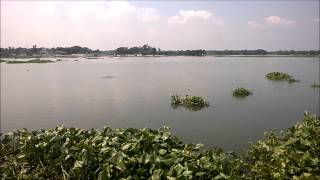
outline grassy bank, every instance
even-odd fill
[[[206,151],[201,149],[201,144],[184,144],[171,133],[170,129],[166,127],[157,130],[147,129],[113,129],[106,127],[101,130],[88,130],[76,128],[68,128],[61,126],[51,129],[36,131],[30,131],[23,129],[2,136],[2,142],[0,152],[0,176],[4,179],[103,179],[231,179],[309,179],[320,179],[320,123],[319,118],[305,113],[304,119],[291,128],[282,133],[271,132],[267,133],[264,139],[253,144],[246,153],[239,155],[232,153],[227,153],[218,148]]]

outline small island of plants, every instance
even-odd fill
[[[5,62],[8,64],[13,64],[28,63],[52,63],[56,61],[47,60],[35,59],[32,60],[22,61],[11,60],[13,61],[9,61]]]
[[[268,73],[266,76],[267,79],[275,81],[288,81],[290,83],[299,82],[299,80],[294,78],[294,76],[292,76],[286,73],[278,72],[270,72],[272,73]]]
[[[232,94],[235,98],[236,97],[242,98],[248,96],[252,94],[252,91],[244,88],[242,87],[237,87],[237,88],[233,90]]]
[[[314,88],[320,88],[320,83],[315,83],[311,84],[311,87]]]
[[[203,98],[205,97],[197,96],[193,96],[185,95],[185,97],[183,97],[177,94],[171,96],[171,105],[174,107],[182,106],[190,110],[199,110],[205,107],[209,107],[210,105],[210,104],[207,99]]]
[[[36,131],[30,131],[24,129],[1,135],[0,152],[0,179],[7,179],[137,179],[265,179],[320,179],[320,122],[319,117],[305,113],[304,120],[280,134],[273,131],[265,134],[265,138],[251,145],[246,153],[240,154],[225,152],[218,148],[203,151],[200,144],[185,144],[172,134],[169,128],[165,127],[157,130],[127,128],[129,129],[113,129],[105,126],[102,130],[73,128],[68,128],[61,126],[51,129]]]

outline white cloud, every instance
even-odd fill
[[[115,46],[136,44],[143,43],[147,40],[146,34],[155,34],[159,25],[154,23],[160,20],[160,16],[155,8],[135,6],[128,2],[124,1],[68,1],[64,2],[60,1],[49,1],[41,2],[37,1],[29,2],[18,1],[10,2],[1,2],[1,25],[1,44],[5,46],[18,46],[29,47],[36,43],[39,46],[68,46],[76,44],[81,45],[88,46],[92,48],[103,47],[107,49]]]
[[[271,26],[280,25],[291,25],[296,24],[296,21],[292,20],[288,20],[280,17],[278,16],[269,16],[265,18],[265,22],[266,24]]]
[[[217,25],[222,25],[224,22],[222,18],[214,16],[213,14],[205,10],[197,10],[199,11],[193,10],[180,10],[178,14],[179,15],[172,16],[168,18],[168,24],[170,25],[174,25],[178,24],[179,25],[183,25],[188,23],[193,22],[205,21],[210,22]]]
[[[247,24],[248,26],[253,28],[257,28],[261,27],[261,24],[258,23],[254,21],[248,21]]]
[[[156,21],[160,19],[160,17],[156,9],[152,8],[142,8],[140,9],[141,11],[141,15],[140,13],[141,19],[141,21],[144,22],[152,22]]]

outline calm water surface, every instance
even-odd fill
[[[129,127],[140,128],[146,127],[153,128],[160,128],[164,125],[171,126],[174,134],[187,143],[203,143],[208,149],[217,146],[227,150],[240,150],[247,147],[249,142],[262,138],[264,131],[275,129],[286,129],[302,119],[304,110],[319,114],[319,89],[314,89],[309,86],[314,82],[319,82],[319,59],[315,58],[277,57],[147,57],[107,58],[100,59],[65,59],[60,62],[45,64],[9,64],[1,63],[1,131],[6,132],[23,127],[33,129],[52,128],[60,124],[84,128],[101,128],[106,125],[115,128],[125,128]],[[170,95],[175,93],[205,96],[210,102],[211,106],[200,111],[192,112],[182,108],[172,109],[170,105]],[[266,79],[265,74],[274,71],[286,72],[301,80],[300,83],[273,82]],[[232,90],[239,85],[253,90],[253,95],[241,100],[231,96]]]

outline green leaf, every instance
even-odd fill
[[[206,172],[198,172],[194,175],[198,176],[202,176],[206,174]]]
[[[125,144],[122,148],[123,151],[129,149],[131,147],[131,143],[126,143],[128,144]]]
[[[160,155],[163,155],[168,151],[164,149],[160,149],[159,152]]]
[[[174,177],[167,176],[167,180],[176,180],[176,178]]]
[[[147,164],[150,160],[150,155],[148,154],[143,154],[142,157],[142,162],[143,164]]]
[[[82,168],[83,167],[83,163],[85,162],[77,160],[74,164],[74,168]]]

